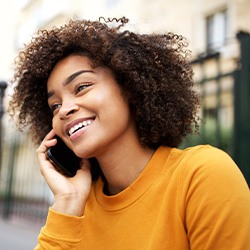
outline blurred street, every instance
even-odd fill
[[[30,226],[27,222],[13,221],[7,221],[0,219],[0,250],[33,250],[37,243],[37,238],[40,231],[40,225],[35,225],[32,222]]]

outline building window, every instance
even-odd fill
[[[228,11],[224,10],[222,11],[214,13],[216,14],[211,15],[206,18],[207,29],[206,34],[207,32],[207,51],[208,53],[212,53],[218,51],[221,47],[225,45],[228,34],[228,27],[227,29],[228,23],[228,19],[227,12]]]

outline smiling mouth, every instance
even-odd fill
[[[69,132],[69,136],[70,136],[74,133],[80,129],[89,125],[93,123],[94,120],[87,120],[82,122],[81,122],[77,124],[71,128],[70,128]]]

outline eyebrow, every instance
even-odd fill
[[[66,78],[63,84],[65,86],[69,84],[71,82],[78,76],[81,74],[85,73],[89,73],[89,72],[93,73],[95,71],[89,70],[82,70],[78,71],[74,73]],[[51,91],[47,93],[47,98],[49,99],[54,93],[54,91]]]

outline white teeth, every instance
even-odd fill
[[[74,126],[69,130],[69,135],[71,135],[77,130],[82,127],[85,127],[89,125],[93,122],[92,120],[89,120],[85,121]]]

